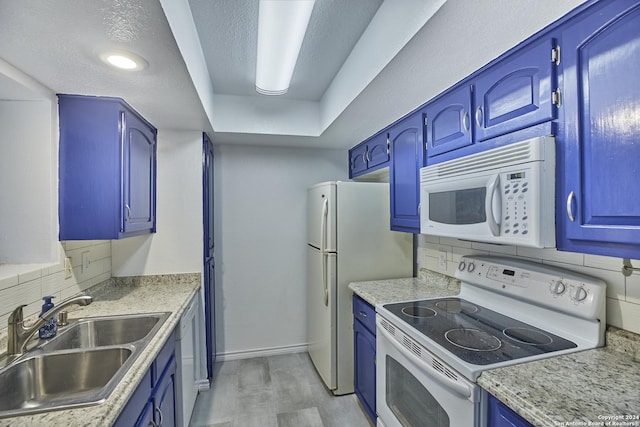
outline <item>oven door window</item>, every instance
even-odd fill
[[[405,427],[415,427],[427,425],[431,427],[450,427],[450,422],[447,413],[432,395],[412,374],[393,358],[387,355],[386,360],[386,404]]]
[[[487,219],[486,214],[485,202],[486,198],[486,187],[430,193],[429,194],[429,219],[434,222],[445,224],[461,225],[485,223]]]

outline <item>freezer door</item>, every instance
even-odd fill
[[[337,372],[336,359],[337,355],[336,334],[336,255],[331,253],[323,253],[308,245],[307,250],[307,328],[308,350],[311,358],[318,372],[328,388],[332,390],[337,388]]]
[[[307,235],[309,244],[323,251],[335,252],[337,248],[336,237],[336,183],[323,183],[309,188],[307,197],[308,210]]]

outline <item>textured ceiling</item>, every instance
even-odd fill
[[[219,94],[261,97],[255,90],[255,81],[258,11],[258,0],[189,0],[192,13],[213,86],[214,91]],[[288,93],[280,98],[314,101],[319,101],[381,4],[383,0],[316,0]]]
[[[475,0],[317,0],[289,94],[281,98],[256,95],[254,88],[257,0],[0,0],[0,72],[12,65],[54,92],[122,97],[160,129],[204,130],[211,133],[216,143],[345,148],[362,141],[580,4],[584,0]],[[145,57],[150,67],[134,73],[114,70],[97,59],[101,51],[124,48]],[[0,74],[0,99],[29,99],[31,95]],[[496,26],[495,16],[505,17]]]

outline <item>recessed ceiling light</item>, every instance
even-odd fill
[[[120,51],[113,51],[100,54],[101,60],[109,65],[120,69],[132,71],[136,71],[144,69],[148,64],[146,60],[139,56],[130,52]]]

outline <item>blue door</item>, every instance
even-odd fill
[[[553,103],[553,93],[557,88],[557,61],[551,60],[557,44],[553,39],[547,38],[521,48],[517,52],[502,60],[479,75],[475,82],[474,99],[475,110],[473,115],[476,142],[480,142],[491,138],[555,119],[557,115],[558,106]]]
[[[557,197],[559,230],[558,247],[562,249],[624,257],[638,258],[637,244],[640,240],[640,187],[636,182],[640,172],[640,3],[628,1],[600,2],[590,8],[563,31],[562,37],[565,119],[563,144],[564,160],[560,165],[558,177],[565,180],[559,184]]]
[[[211,142],[205,134],[203,134],[203,199],[204,253],[203,257],[204,263],[204,292],[205,314],[206,354],[208,377],[210,380],[213,375],[213,365],[216,355],[215,312],[215,268],[214,245],[214,209],[213,146]]]
[[[426,156],[431,157],[473,144],[471,125],[471,85],[464,85],[454,89],[435,101],[430,103],[426,107],[426,122],[425,131],[428,147]]]
[[[349,159],[350,163],[349,167],[350,177],[351,178],[355,177],[361,174],[367,170],[367,163],[366,159],[367,145],[365,142],[349,150]]]
[[[419,170],[423,163],[422,147],[423,141],[423,111],[417,111],[389,129],[389,136],[391,151],[390,182],[391,214],[391,230],[419,233]]]

